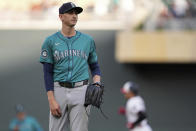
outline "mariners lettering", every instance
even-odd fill
[[[75,49],[71,50],[59,51],[55,50],[54,55],[55,60],[57,61],[61,59],[65,59],[63,58],[70,56],[75,56],[80,57],[87,60],[87,56],[85,52],[81,50],[73,50]]]

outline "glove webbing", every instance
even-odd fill
[[[106,118],[104,119],[108,119],[108,118],[102,110],[101,106],[99,109],[101,112],[101,114]]]
[[[97,108],[99,109],[102,115],[105,119],[109,119],[108,116],[106,116],[101,107]],[[86,108],[88,107],[85,107],[86,113],[88,117],[90,116],[87,111]]]

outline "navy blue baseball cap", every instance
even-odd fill
[[[66,2],[68,3],[64,3],[59,9],[59,14],[63,14],[66,13],[71,10],[76,10],[77,14],[80,14],[83,10],[83,8],[76,6],[74,3],[70,2]]]
[[[19,104],[18,103],[15,107],[16,114],[17,113],[25,112],[23,105]]]

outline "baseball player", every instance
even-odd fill
[[[98,60],[96,52],[95,43],[92,37],[74,29],[78,19],[78,15],[84,10],[82,8],[77,6],[72,2],[68,2],[63,4],[59,9],[59,17],[62,23],[62,29],[59,31],[46,38],[42,46],[40,61],[43,65],[44,77],[45,83],[45,87],[47,92],[50,110],[49,131],[64,131],[68,127],[72,131],[88,131],[88,118],[90,111],[90,105],[86,108],[84,107],[85,95],[88,83],[89,75],[88,68],[89,66],[93,79],[93,83],[97,85],[97,86],[101,85],[100,81],[101,77],[100,69],[98,64]]]
[[[123,88],[121,88],[121,91],[124,95],[127,100],[126,107],[122,107],[119,109],[119,113],[124,115],[125,114],[127,118],[127,128],[131,131],[152,131],[151,127],[148,125],[146,117],[146,113],[145,104],[142,98],[138,94],[138,85],[130,81],[129,81],[124,84]]]
[[[26,115],[24,108],[21,104],[17,104],[15,110],[16,108],[16,118],[13,119],[10,123],[9,127],[9,131],[43,131],[41,127],[38,122],[37,122],[35,118],[31,117]]]

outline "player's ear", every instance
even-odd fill
[[[62,14],[59,14],[59,17],[62,22]]]

